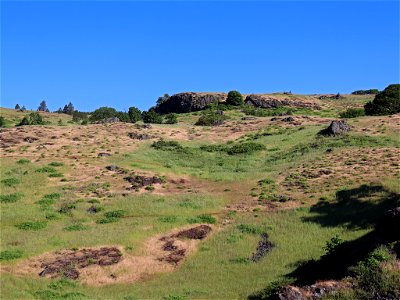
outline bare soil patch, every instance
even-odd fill
[[[49,278],[66,277],[73,280],[77,280],[90,285],[99,285],[115,283],[131,283],[151,278],[155,274],[165,272],[172,272],[183,262],[185,258],[196,250],[201,240],[203,240],[212,232],[212,227],[208,225],[198,225],[187,228],[176,229],[167,234],[162,234],[152,237],[145,241],[143,246],[138,255],[132,255],[128,253],[120,246],[106,246],[89,248],[85,248],[74,250],[64,250],[51,253],[46,253],[15,265],[4,266],[2,270],[14,273],[18,275],[34,275]]]

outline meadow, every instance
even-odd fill
[[[349,243],[371,233],[374,218],[398,202],[400,144],[396,134],[400,128],[400,115],[378,117],[364,116],[348,120],[352,130],[344,137],[321,137],[317,134],[345,109],[363,105],[370,97],[345,96],[342,100],[323,100],[323,109],[319,111],[300,109],[292,115],[296,122],[287,122],[267,116],[247,120],[241,110],[226,111],[229,118],[222,126],[214,127],[193,126],[200,113],[179,114],[177,124],[152,125],[150,129],[139,128],[132,124],[74,124],[69,116],[48,113],[44,115],[49,125],[14,127],[25,113],[1,108],[0,113],[7,121],[7,128],[1,130],[2,143],[0,195],[1,215],[1,299],[159,299],[172,300],[195,299],[243,299],[276,281],[295,282],[294,271],[304,262],[313,259],[318,260],[326,251],[327,242],[336,236]],[[122,254],[121,264],[130,258],[149,257],[149,250],[145,247],[151,238],[199,225],[206,225],[213,229],[209,235],[186,249],[188,254],[175,265],[160,264],[160,270],[143,271],[139,277],[126,282],[121,280],[126,275],[118,272],[138,272],[134,267],[122,270],[104,267],[107,283],[86,278],[83,282],[59,276],[51,278],[30,271],[37,267],[34,263],[57,251],[104,246],[118,246]],[[251,260],[263,233],[267,233],[273,248],[258,262]],[[141,180],[158,179],[149,185],[138,186],[131,185],[136,175]],[[131,132],[148,134],[150,139],[138,140],[128,137]],[[397,202],[387,202],[389,195],[397,195]]]

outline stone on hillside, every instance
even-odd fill
[[[349,130],[350,132],[350,127],[347,122],[346,120],[335,120],[333,121],[332,121],[329,127],[320,131],[319,134],[329,136],[338,136],[346,134]]]

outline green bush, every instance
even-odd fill
[[[341,245],[344,241],[337,235],[336,235],[330,239],[330,240],[326,242],[326,244],[324,248],[326,255],[328,255],[334,252],[340,244]]]
[[[20,182],[20,180],[16,178],[15,178],[11,177],[13,178],[8,178],[1,180],[1,183],[5,185],[6,186],[11,187],[19,184]]]
[[[345,111],[340,113],[340,117],[343,118],[354,118],[362,116],[366,115],[365,114],[365,110],[361,108],[350,108]]]
[[[123,210],[117,210],[113,211],[107,212],[103,215],[107,218],[121,218],[127,214],[127,211]]]
[[[261,228],[257,226],[249,224],[239,224],[237,227],[237,229],[243,233],[250,234],[259,234],[264,233],[264,230]]]
[[[52,162],[48,164],[49,166],[56,167],[64,166],[64,163],[60,162]]]
[[[49,166],[45,166],[36,170],[37,173],[55,173],[59,172],[54,168]]]
[[[0,203],[14,203],[21,199],[23,195],[19,193],[15,193],[11,194],[5,195],[0,195]]]
[[[128,112],[130,121],[131,123],[135,123],[141,120],[142,116],[141,117],[141,112],[138,108],[134,107],[130,107]]]
[[[29,159],[21,159],[16,162],[19,164],[27,164],[31,162]]]
[[[357,90],[351,93],[354,95],[363,95],[378,94],[379,92],[379,90],[377,89],[370,89],[366,90]]]
[[[188,223],[192,224],[197,223],[201,223],[216,224],[217,220],[216,218],[210,215],[205,214],[195,217],[186,219]]]
[[[25,230],[30,230],[35,231],[46,228],[47,224],[47,222],[43,221],[30,221],[26,222],[23,222],[16,225],[15,225],[18,229]]]
[[[158,150],[163,150],[167,151],[176,150],[181,150],[184,148],[176,141],[166,141],[162,139],[158,140],[160,141],[152,142],[154,143],[150,146]]]
[[[1,116],[0,117],[0,127],[5,127],[6,123],[5,118]]]
[[[355,273],[356,284],[355,291],[356,299],[400,299],[400,273],[394,266],[396,263],[392,254],[384,247],[380,247],[371,253],[365,260],[360,262],[353,270]],[[381,263],[386,262],[385,265]]]
[[[205,112],[198,120],[195,124],[195,125],[202,126],[217,126],[222,125],[225,120],[229,118],[228,117],[224,115],[220,114],[216,112],[210,111],[212,112]]]
[[[0,252],[0,261],[7,261],[17,259],[22,257],[23,253],[23,251],[19,250],[5,250]]]
[[[240,154],[247,154],[262,150],[266,149],[265,148],[265,146],[261,144],[253,142],[247,142],[243,143],[240,143],[233,146],[227,150],[227,153],[231,155]]]
[[[151,110],[147,111],[146,113],[146,111],[142,113],[143,122],[145,123],[162,124],[163,121],[163,117],[159,114],[154,111],[154,110]]]
[[[226,102],[226,104],[230,105],[239,106],[244,104],[243,96],[242,96],[240,92],[236,91],[230,91],[228,94]]]
[[[92,113],[90,115],[89,121],[93,122],[99,121],[109,118],[117,117],[118,113],[114,108],[106,107],[101,107],[97,109]]]
[[[32,125],[44,125],[45,123],[43,119],[40,114],[36,112],[31,112],[28,117],[24,117],[17,126]]]
[[[377,94],[372,102],[369,102],[364,106],[366,115],[386,115],[395,114],[400,112],[400,84],[391,84],[383,91]]]
[[[165,117],[165,123],[168,124],[176,124],[178,122],[177,115],[172,113],[168,114]]]

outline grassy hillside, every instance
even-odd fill
[[[326,242],[335,236],[349,242],[358,240],[372,231],[371,223],[361,221],[382,214],[397,202],[399,191],[399,143],[396,133],[400,128],[400,115],[380,117],[361,117],[348,120],[352,130],[347,135],[336,137],[319,137],[317,133],[324,128],[345,108],[362,106],[369,96],[349,96],[342,100],[321,100],[323,107],[321,111],[298,110],[292,115],[293,121],[284,121],[285,116],[270,116],[247,119],[241,110],[230,110],[225,113],[230,117],[221,127],[194,126],[201,112],[179,115],[177,125],[154,125],[147,130],[139,124],[120,123],[83,126],[69,123],[70,117],[63,114],[42,114],[50,125],[13,127],[26,113],[5,109],[0,110],[10,126],[0,133],[2,151],[0,192],[1,206],[1,298],[7,299],[243,299],[273,282],[287,278],[305,261],[312,259],[318,260],[325,252]],[[63,269],[50,276],[39,276],[44,264],[67,250],[78,254],[83,248],[96,249],[100,247],[118,247],[122,260],[112,265],[99,265],[91,258],[84,267],[74,265],[80,274],[78,279],[67,279]],[[201,225],[210,226],[211,232],[204,240],[177,239],[177,233]],[[164,261],[171,251],[156,247],[172,238],[175,246],[184,250],[177,263]],[[264,233],[273,245],[273,249],[255,263],[252,258]],[[388,202],[388,195],[397,195],[394,201]],[[60,119],[69,126],[57,126]],[[142,180],[152,182],[142,186]],[[381,189],[366,188],[375,186]]]

